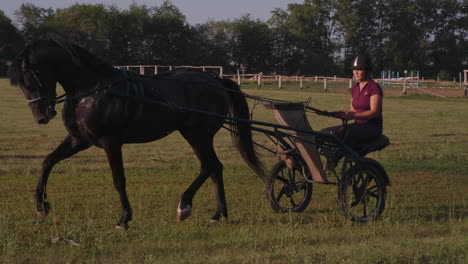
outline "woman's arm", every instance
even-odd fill
[[[350,112],[356,112],[355,108],[353,106],[352,101],[353,103],[353,98],[351,98],[350,107],[349,113]]]
[[[382,105],[382,96],[379,94],[375,94],[370,97],[370,110],[364,112],[358,113],[355,112],[355,110],[351,104],[350,111],[346,112],[343,117],[346,119],[350,120],[355,119],[372,119],[376,117],[380,114],[380,112]]]

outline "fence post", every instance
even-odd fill
[[[315,82],[319,81],[318,80],[318,76],[316,74],[315,78]]]
[[[381,73],[382,83],[382,87],[386,86],[385,85],[385,71],[382,71]]]
[[[155,66],[154,69],[155,75],[159,74],[158,73],[158,66]]]
[[[261,82],[262,76],[259,74],[257,78],[257,83],[258,87],[261,87]]]
[[[237,71],[237,82],[240,87],[241,83],[240,72],[238,68]]]
[[[327,81],[326,77],[323,78],[324,82],[324,91],[327,92]]]
[[[461,89],[462,87],[462,74],[463,73],[459,72],[459,85]]]
[[[419,76],[419,71],[417,71],[416,74],[418,84],[418,88],[421,88]]]
[[[138,67],[140,68],[140,75],[144,75],[144,67],[142,66]]]
[[[336,82],[336,75],[334,75],[334,82]]]
[[[351,89],[353,85],[352,84],[352,79],[350,79],[349,82],[349,89]]]
[[[413,89],[414,85],[414,79],[413,76],[414,78],[413,72],[412,70],[411,73],[411,86]]]
[[[303,79],[302,75],[299,79],[300,85],[300,89],[303,90]]]
[[[407,93],[407,83],[406,78],[403,83],[403,95],[406,95]]]
[[[278,88],[281,89],[282,87],[282,76],[279,76],[278,79]]]

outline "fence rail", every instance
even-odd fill
[[[138,69],[141,75],[150,74],[157,74],[162,69],[170,70],[183,68],[196,69],[204,71],[211,70],[216,70],[220,77],[231,78],[240,85],[243,83],[255,83],[259,87],[263,87],[266,83],[275,85],[278,89],[282,89],[285,83],[295,82],[302,91],[307,83],[315,83],[314,86],[321,85],[323,91],[327,91],[329,87],[338,85],[342,88],[351,88],[354,84],[353,78],[342,78],[334,76],[306,76],[296,75],[292,76],[280,75],[265,75],[263,72],[246,74],[244,71],[237,70],[237,74],[223,74],[223,66],[202,66],[180,65],[175,66],[169,65],[122,65],[113,67],[118,68],[124,68],[128,70],[133,70]],[[468,96],[468,70],[464,70],[463,75],[464,79],[462,83],[462,72],[459,76],[459,82],[441,81],[438,79],[426,79],[420,76],[399,78],[386,78],[374,79],[384,88],[392,88],[401,89],[403,95],[407,94],[408,89],[418,89],[426,93],[437,95],[424,89],[429,88],[440,88],[438,89],[458,88],[462,89],[464,96]]]
[[[158,74],[159,70],[162,69],[168,69],[169,71],[175,69],[186,68],[195,69],[199,69],[205,72],[206,70],[213,69],[217,70],[220,77],[223,77],[223,67],[221,66],[202,66],[180,65],[175,66],[171,65],[120,65],[118,66],[113,66],[116,68],[120,68],[118,69],[124,68],[127,70],[139,69],[139,74],[142,75],[146,75],[146,71],[144,70],[153,69],[152,73],[154,74]]]

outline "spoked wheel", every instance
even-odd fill
[[[313,185],[304,179],[303,173],[309,173],[307,168],[299,162],[294,162],[292,168],[289,168],[284,160],[280,160],[272,169],[266,181],[266,190],[271,206],[275,211],[283,213],[286,212],[303,212],[311,200]]]
[[[380,170],[370,163],[364,163],[351,168],[345,172],[339,184],[338,200],[342,211],[354,221],[363,223],[377,219],[381,214],[385,207],[386,189],[386,185],[384,181],[384,176],[382,175]]]

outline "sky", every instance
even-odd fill
[[[244,15],[249,14],[253,17],[265,21],[271,17],[271,12],[276,8],[286,9],[289,3],[303,3],[303,0],[171,0],[172,4],[178,7],[181,12],[185,15],[188,23],[193,25],[198,24],[202,24],[210,20],[215,20],[234,19],[239,18]],[[165,0],[135,0],[131,1],[117,0],[0,0],[0,10],[3,10],[7,16],[14,20],[15,18],[13,14],[23,3],[30,3],[43,8],[51,8],[55,9],[68,7],[76,3],[87,4],[95,4],[99,3],[107,5],[115,5],[121,9],[127,9],[133,3],[140,5],[146,5],[150,7],[160,6]]]

